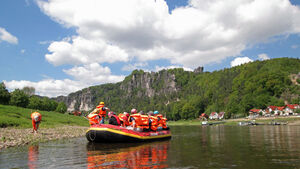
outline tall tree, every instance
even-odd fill
[[[29,102],[29,97],[26,93],[25,95],[25,92],[19,89],[14,89],[16,90],[12,92],[11,95],[10,104],[13,105],[21,107],[27,107],[27,106]]]
[[[65,113],[67,111],[67,107],[64,102],[60,102],[59,104],[58,102],[58,105],[56,109],[56,112],[63,113]]]
[[[3,83],[4,82],[0,83],[0,104],[8,104],[10,99],[10,94],[6,88],[5,84]]]
[[[29,96],[31,96],[35,94],[35,88],[34,87],[26,86],[21,90],[25,91],[23,92]]]

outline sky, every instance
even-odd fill
[[[300,58],[300,0],[209,0],[84,0],[1,0],[0,5],[0,79],[10,91],[27,86],[34,87],[37,95],[54,97],[71,93],[90,86],[120,82],[135,69],[142,69],[149,72],[178,67],[190,71],[202,65],[205,71],[211,72],[258,60],[264,60],[281,57]]]

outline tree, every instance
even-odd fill
[[[6,88],[5,84],[3,83],[4,82],[0,83],[0,104],[8,104],[10,99],[10,94]]]
[[[21,107],[25,107],[23,108],[27,107],[28,103],[29,103],[29,99],[28,95],[24,93],[25,92],[19,89],[14,89],[16,90],[12,92],[11,95],[10,104],[13,105]]]
[[[28,95],[29,96],[31,96],[35,94],[35,88],[33,87],[26,86],[21,90],[25,92],[24,93]]]
[[[43,110],[42,107],[42,103],[40,98],[36,96],[31,96],[29,99],[29,101],[28,108],[32,109],[36,109]]]
[[[56,107],[56,112],[63,113],[65,113],[67,111],[67,107],[64,102],[59,102],[57,108]]]

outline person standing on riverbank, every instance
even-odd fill
[[[32,134],[33,133],[35,132],[38,133],[38,130],[37,132],[40,122],[41,124],[42,116],[41,114],[37,112],[33,112],[31,115],[32,122],[33,128]]]

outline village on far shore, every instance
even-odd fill
[[[258,109],[254,108],[249,111],[249,116],[245,117],[248,119],[253,119],[261,117],[274,117],[281,116],[285,117],[290,116],[296,116],[300,115],[300,105],[298,104],[288,104],[284,106],[269,106],[265,109]],[[210,116],[205,113],[202,113],[199,118],[201,119],[208,120],[223,120],[225,115],[225,112],[218,112],[220,113],[215,112],[211,112]]]

